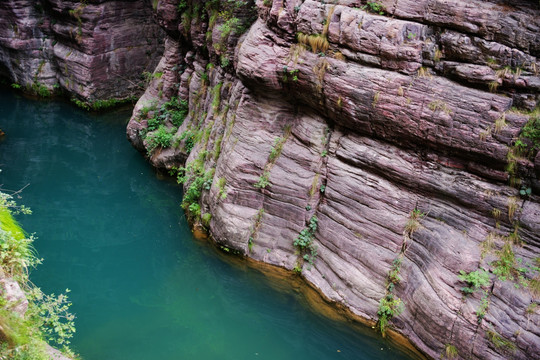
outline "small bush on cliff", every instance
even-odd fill
[[[318,227],[318,219],[316,216],[312,216],[307,227],[301,231],[298,237],[294,240],[293,245],[298,249],[304,260],[309,262],[310,265],[312,265],[317,255],[317,248],[313,243],[313,239]]]
[[[168,128],[163,125],[159,125],[157,131],[151,133],[146,137],[147,145],[147,151],[149,155],[154,149],[159,147],[164,148],[171,146],[171,142],[173,137],[176,132],[177,128],[176,127]]]
[[[472,294],[478,290],[482,287],[487,286],[490,284],[489,274],[483,270],[478,270],[467,273],[465,271],[461,270],[458,278],[462,281],[466,282],[470,286],[464,287],[460,290],[467,294]]]
[[[540,149],[540,107],[539,107],[530,113],[530,119],[527,123],[523,128],[520,135],[518,140],[516,140],[514,146],[518,154],[526,157],[533,158]]]
[[[367,4],[362,7],[363,10],[381,15],[383,15],[385,12],[385,8],[383,4],[382,4],[378,1],[368,1]]]
[[[269,177],[270,175],[268,171],[264,171],[262,175],[260,176],[258,180],[253,186],[257,188],[265,188],[270,184],[269,181]]]
[[[399,316],[403,311],[403,303],[400,298],[390,292],[380,300],[379,308],[377,313],[379,317],[378,324],[379,329],[384,337],[385,336],[389,321],[392,317]]]

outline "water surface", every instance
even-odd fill
[[[20,97],[6,89],[0,89],[0,128],[7,134],[0,142],[0,183],[5,188],[15,190],[27,185],[19,202],[32,208],[33,215],[18,218],[26,230],[37,234],[36,248],[45,261],[31,276],[33,282],[49,293],[58,293],[69,287],[76,319],[77,332],[72,346],[85,360],[220,359],[410,359],[373,334],[373,330],[359,331],[346,323],[328,319],[305,306],[304,295],[284,280],[277,287],[258,271],[235,265],[212,247],[193,238],[180,208],[181,188],[170,181],[160,180],[138,152],[125,139],[125,125],[130,115],[129,111],[118,111],[105,115],[91,115],[63,102],[34,101]]]

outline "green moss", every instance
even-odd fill
[[[11,213],[9,209],[0,206],[0,227],[3,231],[11,233],[11,234],[15,239],[20,240],[26,237],[25,233],[18,223],[14,218]]]

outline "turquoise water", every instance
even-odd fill
[[[37,234],[36,248],[45,261],[30,278],[47,293],[58,293],[69,287],[76,319],[77,332],[72,346],[85,360],[146,359],[410,359],[373,334],[371,328],[363,331],[346,323],[326,318],[307,307],[303,293],[285,280],[270,280],[258,271],[232,263],[229,258],[206,243],[194,239],[180,209],[181,189],[171,181],[158,179],[153,170],[125,139],[125,127],[130,111],[119,111],[105,115],[89,115],[63,102],[47,102],[24,99],[7,90],[0,89],[0,128],[7,134],[0,142],[0,183],[4,188],[17,190],[27,185],[19,202],[32,208],[33,215],[18,218],[26,230]]]

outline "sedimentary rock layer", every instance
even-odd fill
[[[8,78],[13,82],[38,92],[64,90],[68,95],[92,102],[96,100],[122,99],[140,94],[145,85],[143,81],[143,72],[152,72],[162,52],[162,32],[153,19],[151,3],[143,0],[131,1],[68,1],[46,0],[37,1],[17,0],[9,0],[0,2],[0,75]]]
[[[540,240],[540,154],[518,157],[515,146],[539,101],[540,8],[536,1],[505,2],[491,1],[355,1],[257,1],[257,19],[245,34],[228,29],[232,17],[251,23],[253,3],[235,7],[217,2],[202,7],[188,1],[180,14],[170,15],[180,2],[171,0],[159,2],[157,18],[168,34],[165,53],[156,71],[163,76],[154,79],[137,105],[128,128],[128,138],[159,168],[185,167],[185,193],[199,189],[199,196],[184,204],[195,223],[201,222],[219,245],[264,262],[297,271],[330,300],[343,304],[358,316],[382,323],[382,305],[402,305],[403,313],[386,316],[392,328],[405,335],[422,352],[432,358],[454,355],[471,359],[540,358],[540,317],[538,307],[538,275]],[[174,96],[189,102],[187,117],[180,126],[172,124],[159,106]],[[471,284],[459,279],[459,271],[480,273],[487,270],[490,280],[470,295],[461,289]],[[150,146],[158,130],[148,131],[148,123],[155,123],[160,114],[162,130],[174,134],[169,146]],[[300,233],[312,243],[303,248],[297,243]]]

